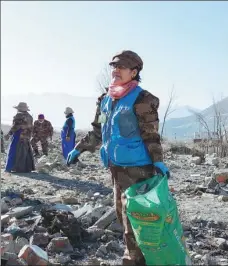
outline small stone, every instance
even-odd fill
[[[210,256],[207,254],[205,254],[202,258],[202,262],[203,260],[205,264],[208,263]]]
[[[84,255],[86,254],[86,250],[85,249],[81,249],[80,252],[83,256]]]
[[[222,195],[218,197],[218,201],[223,202],[221,201],[226,202],[228,201],[228,196]]]
[[[196,223],[198,223],[202,221],[202,217],[200,216],[195,216],[191,217],[191,222]]]
[[[213,179],[214,178],[210,176],[206,176],[204,180],[205,184],[205,186],[209,186],[208,185]]]
[[[42,226],[38,226],[35,228],[35,232],[38,233],[46,233],[47,231],[48,230],[44,227]]]
[[[54,209],[62,211],[72,212],[73,210],[71,206],[63,204],[58,203],[54,205],[53,208]]]
[[[197,254],[196,252],[189,252],[190,256],[190,258],[194,258]]]
[[[89,198],[93,197],[94,194],[91,190],[87,192],[87,197]]]
[[[9,208],[7,204],[4,199],[1,199],[1,213],[5,213],[9,211]]]
[[[192,163],[196,165],[200,165],[201,163],[201,157],[195,156],[197,157],[193,157],[191,160],[191,164]]]
[[[102,200],[102,204],[105,206],[112,206],[113,204],[113,199],[109,198],[106,198]]]
[[[8,215],[1,215],[1,226],[3,226],[9,222],[10,220],[10,216]]]
[[[196,185],[195,192],[199,191],[204,192],[206,192],[207,189],[208,188],[201,185],[198,186],[197,187]]]
[[[203,243],[199,241],[197,241],[196,244],[198,247],[202,247],[203,245]]]
[[[113,222],[109,225],[107,229],[113,231],[114,232],[118,232],[123,233],[123,227],[119,222],[115,221]]]
[[[10,252],[15,252],[17,255],[23,247],[29,244],[29,242],[27,238],[21,237],[17,237],[15,241],[14,240],[14,245],[12,247],[12,251]]]
[[[98,199],[100,197],[100,193],[98,192],[97,192],[93,194],[94,199]]]
[[[100,237],[104,235],[104,229],[99,228],[95,226],[91,226],[93,227],[89,227],[87,230],[88,233],[90,238],[92,239],[90,240],[95,240],[100,238]]]
[[[5,252],[10,252],[11,246],[13,244],[11,244],[13,241],[13,236],[11,234],[7,233],[8,234],[2,234],[1,237],[1,256],[3,256]]]
[[[27,262],[23,259],[15,258],[10,258],[7,262],[6,266],[28,266]]]
[[[34,233],[32,237],[30,239],[30,244],[39,246],[43,246],[47,247],[46,246],[49,242],[49,234],[47,233]]]
[[[98,250],[100,252],[105,255],[107,254],[107,250],[105,245],[101,245]]]
[[[71,261],[71,257],[68,255],[60,254],[56,254],[56,260],[61,264],[65,264],[70,261]]]
[[[107,250],[119,252],[122,250],[118,242],[116,241],[110,241],[110,242],[106,244],[106,246]]]
[[[198,260],[201,259],[202,259],[202,255],[198,254],[193,257]]]
[[[222,238],[215,238],[214,240],[217,247],[221,249],[223,249],[226,243],[226,240]]]
[[[101,241],[106,242],[107,242],[108,238],[107,235],[102,235],[101,237]]]
[[[82,169],[87,167],[88,166],[80,161],[78,161],[76,165],[78,166],[76,167],[80,169],[81,168]]]
[[[215,194],[216,191],[213,189],[208,189],[207,188],[206,193],[212,194]]]
[[[76,169],[72,169],[68,172],[71,174],[76,175],[81,175],[81,173],[78,169],[74,168]]]
[[[61,200],[62,198],[62,203],[65,204],[70,204],[71,205],[78,204],[78,199],[76,197],[72,197],[62,196]]]
[[[23,190],[23,194],[25,194],[29,195],[34,194],[34,191],[30,188],[26,188]]]

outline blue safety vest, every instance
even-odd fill
[[[72,119],[73,122],[71,132],[72,130],[71,135],[74,131],[75,127],[75,120],[74,116],[71,116],[67,118],[63,126],[62,131],[62,136],[65,137],[66,137],[66,135],[68,127],[67,122],[69,119]]]
[[[147,148],[144,143],[141,137],[137,118],[134,113],[133,107],[136,100],[139,94],[143,90],[138,86],[128,94],[122,98],[118,100],[118,101],[112,111],[112,99],[109,95],[105,96],[101,103],[101,114],[100,118],[102,127],[102,145],[100,150],[101,158],[103,162],[105,167],[108,167],[110,164],[122,166],[141,166],[145,165],[152,164],[152,161],[149,155]]]

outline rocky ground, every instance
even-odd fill
[[[1,167],[1,230],[2,240],[1,247],[2,261],[1,265],[60,265],[119,265],[123,254],[124,244],[122,238],[122,228],[117,220],[113,205],[112,183],[108,171],[102,168],[98,151],[93,154],[86,152],[81,155],[79,164],[67,168],[62,159],[59,138],[50,144],[50,156],[39,158],[36,162],[36,171],[30,174],[4,174],[4,156],[2,156]],[[189,155],[182,155],[177,152],[166,152],[166,162],[172,174],[169,184],[177,201],[186,241],[193,264],[198,265],[228,265],[228,259],[228,158],[222,159],[217,158],[215,154],[207,156],[205,162],[199,157],[193,157]]]

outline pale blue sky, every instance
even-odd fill
[[[167,95],[174,82],[179,104],[203,108],[211,104],[212,97],[228,96],[228,2],[213,1],[209,2],[143,2],[139,1],[129,2],[35,2],[31,1],[21,2],[2,2],[1,7],[1,65],[1,95],[21,93],[54,92],[67,92],[73,95],[96,96],[96,77],[104,66],[117,51],[124,49],[132,49],[140,55],[144,62],[143,79],[142,86],[161,98],[161,105],[165,105],[168,98]]]

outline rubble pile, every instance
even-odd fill
[[[10,195],[1,199],[2,205],[7,206],[4,210],[2,207],[1,224],[2,225],[1,232],[2,239],[1,248],[1,259],[7,263],[4,265],[64,265],[69,264],[74,265],[78,259],[87,260],[87,256],[94,257],[99,263],[110,258],[114,260],[122,255],[123,251],[122,235],[123,231],[122,227],[117,220],[116,214],[113,205],[113,194],[111,193],[104,197],[98,192],[91,195],[91,192],[86,195],[91,204],[86,203],[82,206],[74,205],[75,203],[68,194],[68,202],[73,202],[73,205],[66,205],[62,203],[52,203],[41,202],[41,207],[39,212],[35,211],[33,206],[21,206],[26,199],[20,192],[8,191],[4,194]],[[67,199],[66,194],[62,198]],[[14,199],[22,199],[20,201]]]
[[[207,265],[228,265],[228,227],[227,223],[217,222],[210,220],[204,220],[200,217],[193,217],[188,225],[184,225],[184,234],[186,238],[186,243],[189,250],[190,256],[194,265],[196,264]]]
[[[68,168],[62,158],[60,140],[51,141],[49,155],[40,157],[36,161],[36,171],[29,174],[4,174],[4,158],[2,158],[1,193],[1,255],[2,259],[1,265],[13,266],[22,265],[48,265],[53,266],[70,265],[120,265],[124,249],[123,234],[123,229],[117,219],[113,202],[112,182],[108,171],[102,168],[98,151],[93,154],[86,152],[80,156],[80,162]],[[186,242],[194,265],[228,265],[228,223],[227,219],[228,211],[228,158],[219,159],[216,154],[206,155],[198,153],[190,149],[186,151],[185,147],[179,150],[174,148],[166,153],[166,163],[170,170],[171,174],[169,185],[177,202],[181,220],[183,225]]]

